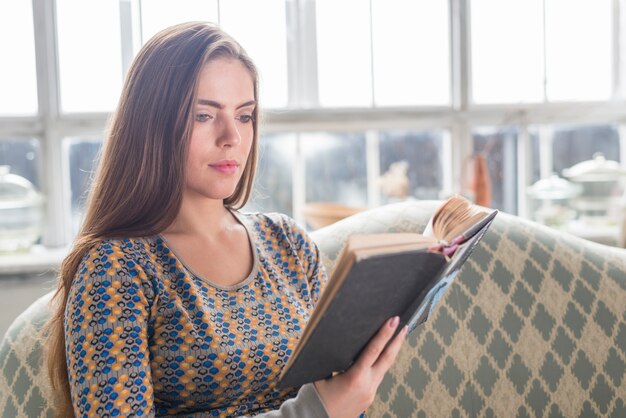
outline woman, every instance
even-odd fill
[[[188,23],[165,29],[149,41],[139,53],[129,71],[117,110],[113,117],[87,207],[84,223],[72,250],[63,263],[51,321],[47,363],[56,393],[62,393],[59,416],[116,416],[190,416],[351,417],[368,408],[383,377],[394,360],[405,335],[405,329],[387,345],[397,326],[398,318],[389,319],[350,370],[329,379],[285,390],[275,388],[281,368],[291,353],[327,280],[315,245],[290,218],[276,214],[240,214],[236,209],[244,205],[250,194],[256,162],[258,135],[258,95],[256,68],[238,44],[215,26],[203,23]]]

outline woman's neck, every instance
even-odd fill
[[[229,210],[225,207],[222,200],[209,199],[205,197],[194,197],[184,196],[180,209],[176,217],[170,226],[165,229],[164,234],[169,235],[175,235],[198,236],[206,238],[215,237],[221,232],[230,227],[236,222]]]

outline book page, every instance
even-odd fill
[[[380,234],[355,234],[350,237],[347,246],[348,251],[354,252],[358,259],[374,255],[392,253],[405,250],[426,248],[438,244],[438,240],[436,238],[414,233],[382,233]]]
[[[441,241],[448,243],[457,237],[461,235],[471,227],[491,213],[487,209],[474,205],[468,200],[461,196],[455,195],[448,199],[436,212],[430,220],[429,224],[432,229],[433,235]]]
[[[378,247],[422,241],[424,237],[420,234],[414,233],[403,233],[390,233],[368,234],[354,234],[349,237],[347,245],[350,250],[354,250],[369,247]]]

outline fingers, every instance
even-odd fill
[[[385,348],[386,345],[393,335],[399,323],[399,317],[395,317],[391,318],[381,327],[377,333],[368,344],[360,355],[355,364],[356,367],[372,367],[377,361],[379,357]]]
[[[394,362],[401,348],[406,336],[409,328],[405,325],[402,329],[389,345],[385,348],[372,367],[382,375],[384,375]]]

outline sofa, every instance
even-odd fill
[[[396,362],[381,384],[375,401],[366,414],[371,417],[550,417],[626,417],[626,250],[595,244],[501,212],[491,228],[433,311],[430,319],[408,336]],[[49,417],[51,412],[40,355],[41,341],[37,332],[48,315],[46,294],[14,321],[0,345],[0,417]],[[411,201],[393,204],[363,212],[316,231],[311,235],[320,247],[324,263],[331,272],[345,240],[352,233],[422,231],[439,202]]]

